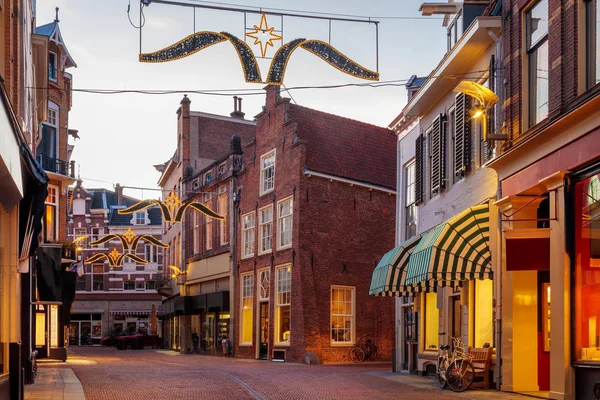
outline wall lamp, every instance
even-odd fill
[[[454,90],[454,92],[465,94],[477,100],[480,106],[474,109],[472,114],[472,118],[482,118],[482,135],[483,141],[496,140],[507,140],[508,136],[505,134],[488,134],[487,123],[487,114],[489,109],[498,101],[499,97],[491,90],[480,84],[470,81],[461,81]]]

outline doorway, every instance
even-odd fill
[[[403,342],[404,350],[402,357],[402,370],[416,370],[416,354],[415,352],[414,357],[409,354],[414,349],[414,345],[417,341],[417,312],[414,311],[412,305],[401,308],[403,309],[404,340]]]
[[[269,333],[268,302],[261,302],[260,305],[260,314],[259,318],[260,324],[260,338],[259,359],[268,359],[268,351]]]

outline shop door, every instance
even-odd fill
[[[269,332],[268,303],[264,302],[260,304],[260,340],[259,359],[268,359],[268,352]]]
[[[209,352],[215,352],[215,313],[206,313],[204,319],[203,325],[203,329],[201,341],[202,350]]]
[[[47,358],[50,353],[49,348],[49,344],[48,331],[49,331],[47,314],[46,313],[45,306],[39,304],[36,308],[36,327],[35,344],[35,348],[38,352],[38,358]]]
[[[410,366],[409,363],[409,353],[411,350],[411,343],[417,342],[417,327],[416,323],[417,319],[417,313],[410,307],[403,307],[404,336],[404,349],[402,363],[402,370],[411,370],[416,369],[416,365]],[[416,353],[415,355],[412,361],[416,361]]]
[[[549,271],[538,271],[538,385],[540,391],[546,391],[550,390],[550,294]]]
[[[69,327],[69,345],[72,346],[78,346],[79,344],[80,331],[79,326],[79,322],[70,322]]]
[[[83,346],[91,346],[93,342],[92,343],[91,328],[91,321],[83,321],[81,322],[80,323],[80,345]]]

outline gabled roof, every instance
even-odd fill
[[[65,68],[73,67],[77,67],[77,65],[71,56],[63,40],[57,19],[51,23],[36,27],[36,34],[48,37],[51,41],[55,41],[58,46],[62,47],[66,57],[67,62]]]
[[[116,226],[134,226],[131,222],[134,216],[130,214],[119,214],[118,209],[124,207],[113,206],[110,212],[109,225]],[[162,225],[162,215],[160,209],[156,207],[147,209],[148,215],[150,222],[147,226],[152,225]]]
[[[376,185],[395,190],[396,184],[395,168],[396,162],[396,136],[391,130],[381,127],[297,105],[289,104],[290,118],[298,122],[298,137],[302,140],[306,140],[306,168],[314,171]]]

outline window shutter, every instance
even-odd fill
[[[440,114],[434,121],[432,126],[431,137],[431,189],[432,193],[436,193],[445,188],[446,168],[445,144],[446,142],[445,126],[444,122],[445,118],[443,114]]]
[[[424,165],[423,149],[424,145],[424,135],[419,135],[416,140],[415,149],[415,183],[414,187],[415,193],[415,203],[419,204],[423,202],[423,197]]]
[[[469,112],[470,108],[470,97],[462,93],[456,94],[455,103],[455,135],[454,158],[454,172],[455,176],[464,176],[466,172],[470,170],[470,149],[471,127]]]

